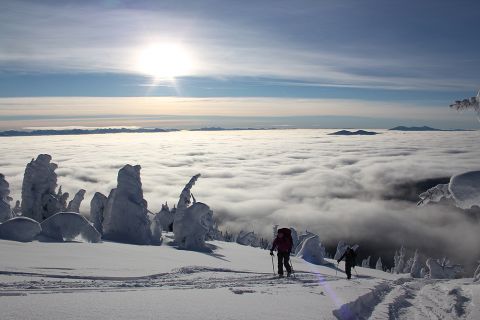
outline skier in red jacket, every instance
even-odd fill
[[[290,252],[292,251],[293,243],[290,229],[286,228],[278,229],[277,235],[273,243],[270,253],[273,257],[273,251],[277,248],[278,266],[278,273],[280,277],[283,277],[283,264],[287,271],[287,278],[291,275],[292,270],[289,262]]]

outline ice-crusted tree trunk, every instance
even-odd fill
[[[1,223],[12,218],[13,216],[12,209],[11,211],[10,203],[13,199],[9,196],[10,194],[9,184],[6,180],[4,175],[0,173],[0,223]]]
[[[80,213],[80,209],[81,203],[84,199],[84,198],[86,191],[87,190],[81,189],[75,194],[74,198],[69,202],[69,203],[66,209],[67,212],[71,212]]]
[[[383,271],[383,266],[382,262],[381,257],[379,257],[376,263],[375,269],[378,270]]]
[[[211,250],[206,245],[205,240],[207,234],[214,224],[213,218],[213,214],[208,205],[196,201],[191,192],[192,187],[200,176],[200,173],[191,178],[180,194],[173,225],[174,238],[178,248],[197,251],[207,251]]]
[[[99,231],[102,236],[103,234],[103,230],[104,212],[106,208],[107,202],[107,197],[103,194],[99,192],[96,192],[93,197],[90,203],[90,220],[93,224],[95,228]]]
[[[104,212],[104,221],[103,225],[104,239],[121,242],[146,245],[151,243],[152,236],[150,227],[151,223],[148,215],[147,202],[143,197],[142,185],[140,175],[141,166],[137,165],[133,166],[128,164],[119,170],[117,181],[117,188],[112,190],[109,195],[106,208]]]

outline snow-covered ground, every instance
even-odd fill
[[[245,319],[480,319],[480,284],[473,284],[471,279],[441,281],[421,280],[358,267],[351,281],[346,280],[344,273],[333,265],[316,266],[294,257],[295,278],[279,279],[273,276],[271,258],[266,250],[217,241],[208,242],[214,249],[213,253],[202,253],[176,249],[167,244],[172,235],[168,234],[163,246],[140,246],[106,242],[94,244],[78,242],[60,243],[45,243],[39,242],[23,243],[0,240],[0,319]]]

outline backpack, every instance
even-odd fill
[[[290,228],[281,228],[277,230],[277,233],[282,233],[286,239],[288,239],[293,246],[293,240]]]

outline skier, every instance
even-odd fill
[[[287,228],[282,228],[277,231],[277,235],[274,241],[270,251],[270,255],[273,256],[273,251],[277,248],[278,266],[278,273],[280,278],[283,277],[283,266],[285,266],[287,273],[288,278],[291,274],[292,270],[289,262],[290,254],[293,245],[293,241],[291,235],[291,230]]]
[[[351,271],[352,267],[355,268],[356,264],[356,252],[350,247],[349,246],[343,255],[342,255],[340,259],[337,260],[338,263],[345,258],[345,272],[347,276],[347,279],[351,279]]]

